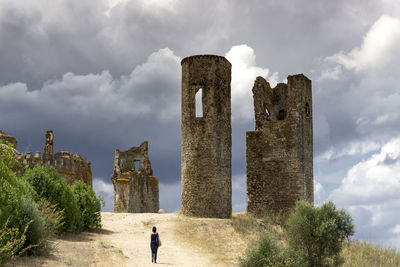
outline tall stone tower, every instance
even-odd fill
[[[212,55],[198,55],[185,58],[181,61],[182,69],[182,89],[181,108],[182,112],[181,137],[181,168],[182,198],[181,209],[183,214],[204,217],[231,218],[232,208],[231,159],[231,148],[232,144],[231,137],[231,63],[224,57]],[[200,100],[195,96],[201,96]]]
[[[312,114],[312,97],[311,82],[305,75],[300,74],[287,77],[288,84],[280,83],[275,88],[271,88],[268,82],[261,77],[257,77],[253,89],[255,120],[255,131],[250,131],[246,133],[247,189],[248,200],[247,207],[248,212],[259,214],[266,210],[283,211],[292,208],[299,199],[313,202],[313,137]]]

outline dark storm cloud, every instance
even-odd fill
[[[158,174],[164,182],[175,181],[180,174],[176,173],[178,159],[179,139],[179,102],[180,60],[168,49],[162,49],[149,57],[147,62],[136,67],[129,76],[125,76],[115,79],[106,71],[99,74],[77,75],[70,73],[65,74],[61,80],[49,81],[41,90],[29,91],[24,83],[10,84],[0,88],[0,112],[8,115],[1,117],[0,124],[4,130],[11,129],[9,133],[17,136],[20,141],[19,149],[24,152],[28,146],[35,150],[42,150],[43,136],[46,129],[53,129],[55,136],[55,150],[62,150],[77,151],[93,162],[93,173],[95,177],[110,177],[113,167],[114,148],[127,149],[133,146],[137,146],[144,140],[150,140],[150,155],[157,175],[157,169],[164,170]]]
[[[202,1],[154,0],[88,1],[47,0],[27,1],[0,0],[0,115],[0,129],[18,138],[22,152],[42,150],[45,130],[53,128],[55,136],[55,151],[66,150],[80,153],[92,162],[95,189],[112,201],[112,187],[109,180],[113,167],[114,148],[127,149],[145,140],[149,140],[149,153],[154,173],[160,180],[161,207],[169,211],[179,209],[180,189],[180,61],[182,57],[202,53],[225,55],[232,63],[232,132],[233,205],[238,211],[245,208],[245,132],[254,128],[251,88],[257,75],[265,77],[273,84],[283,81],[288,74],[305,73],[313,82],[314,155],[317,161],[327,165],[336,160],[354,156],[360,158],[375,152],[400,132],[400,117],[398,110],[400,104],[399,85],[400,2],[392,0],[373,1],[353,0],[239,1],[212,0]],[[316,186],[319,195],[330,195],[325,190],[317,174]],[[386,238],[390,231],[400,231],[391,224],[391,228],[384,225],[379,229]],[[370,216],[375,211],[371,208],[355,214],[361,218]],[[338,190],[342,204],[346,207],[346,191]],[[329,178],[334,174],[321,169],[322,175]],[[383,214],[392,219],[390,210]],[[363,233],[373,228],[371,223]]]
[[[230,14],[231,6],[224,2],[204,1],[193,2],[163,1],[156,2],[146,1],[122,1],[107,12],[108,8],[107,1],[96,1],[95,5],[90,1],[17,1],[1,1],[0,18],[0,73],[2,85],[12,82],[23,82],[29,84],[29,90],[40,89],[43,82],[53,78],[60,78],[64,73],[71,72],[77,74],[98,73],[104,70],[109,70],[111,74],[117,76],[124,75],[134,69],[137,64],[144,62],[151,53],[165,47],[173,47],[179,54],[186,55],[204,52],[215,52],[219,40],[229,36],[231,23]],[[199,13],[200,8],[204,11]]]

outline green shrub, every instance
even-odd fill
[[[64,214],[63,210],[59,210],[57,209],[57,205],[52,204],[47,200],[43,198],[38,202],[38,209],[45,215],[46,225],[46,229],[49,233],[49,237],[52,238],[56,236],[61,233],[63,224],[64,222]]]
[[[28,224],[21,232],[19,228],[10,227],[8,219],[4,225],[4,226],[0,227],[0,265],[5,263],[14,255],[20,250],[25,243],[26,236],[25,234],[29,226]]]
[[[287,233],[289,241],[290,254],[301,262],[306,266],[337,266],[341,265],[342,261],[340,254],[343,242],[349,237],[354,234],[354,228],[351,216],[343,210],[336,210],[335,205],[331,202],[326,203],[319,207],[315,207],[310,203],[302,201],[297,203],[295,211],[291,214],[287,222]]]
[[[52,204],[57,206],[57,211],[64,211],[64,219],[61,228],[61,232],[78,232],[82,231],[83,227],[81,212],[70,186],[67,185],[65,181],[61,178],[55,169],[51,167],[36,165],[35,167],[26,171],[24,177],[33,187],[35,190],[37,195],[35,200],[38,201],[42,198],[47,199]]]
[[[8,146],[0,144],[0,227],[1,231],[0,244],[0,261],[4,263],[9,257],[16,253],[20,253],[23,248],[25,250],[31,247],[27,235],[29,228],[33,221],[25,218],[26,213],[24,207],[24,201],[32,201],[32,195],[34,195],[34,190],[28,183],[17,176],[22,168],[18,161],[16,160],[11,146]]]
[[[22,218],[22,222],[24,226],[28,226],[26,233],[26,239],[24,244],[22,248],[28,250],[28,252],[32,252],[36,249],[41,247],[45,245],[44,243],[48,241],[48,233],[46,230],[45,219],[45,215],[40,212],[37,205],[33,200],[29,198],[23,197],[21,200],[20,206]]]
[[[101,227],[101,215],[100,211],[102,203],[104,202],[101,196],[96,197],[94,190],[89,186],[82,181],[79,180],[74,182],[72,186],[72,191],[79,205],[79,207],[82,213],[83,225],[84,229],[97,228]]]
[[[20,199],[24,196],[32,196],[34,193],[34,191],[30,185],[23,180],[17,177],[16,171],[22,168],[18,161],[15,159],[13,151],[11,147],[6,145],[0,144],[0,227],[4,226],[5,222],[9,219],[9,225],[13,227],[19,225],[21,220],[19,214]]]
[[[287,254],[286,250],[279,247],[276,240],[272,236],[265,232],[263,232],[257,242],[247,250],[245,257],[240,259],[240,266],[244,267],[273,266],[293,266],[290,258],[285,254]]]

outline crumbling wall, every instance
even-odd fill
[[[213,217],[226,218],[231,216],[232,210],[231,159],[231,90],[230,86],[231,78],[231,64],[224,57],[209,55],[200,55],[184,58],[181,63],[182,67],[182,90],[181,95],[182,99],[181,150],[181,169],[182,197],[181,210],[183,214],[205,217]],[[196,117],[196,94],[201,92],[202,116]]]
[[[271,88],[268,82],[261,77],[257,77],[253,89],[255,120],[255,131],[248,131],[246,135],[247,193],[248,198],[247,211],[258,215],[266,210],[281,211],[293,208],[297,200],[313,201],[313,163],[312,100],[311,82],[305,75],[300,74],[287,77],[288,84],[280,83],[275,88]]]
[[[28,165],[31,168],[38,164],[43,165],[54,167],[61,176],[65,179],[67,183],[72,184],[76,180],[82,180],[87,184],[91,186],[92,184],[92,180],[91,163],[78,154],[73,154],[69,152],[63,151],[53,154],[53,142],[54,136],[52,131],[48,130],[46,133],[46,140],[43,154],[40,152],[33,153],[29,152],[25,154],[18,153],[18,158],[24,165]],[[14,147],[15,149],[17,145],[17,140],[13,137],[7,135],[3,132],[0,131],[0,138],[3,140],[13,140],[8,142],[15,144]],[[7,136],[9,137],[2,137]]]
[[[11,136],[0,130],[0,140],[1,140],[3,144],[11,143],[12,144],[14,149],[16,149],[18,144],[17,139],[15,137]]]
[[[159,197],[158,182],[157,178],[152,176],[153,172],[148,156],[148,142],[144,140],[139,147],[133,147],[125,151],[121,151],[117,148],[115,152],[114,171],[111,179],[114,186],[114,212],[128,212],[133,213],[154,212],[158,212],[159,208]]]

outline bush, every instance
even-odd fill
[[[0,144],[0,227],[4,226],[5,222],[8,220],[10,226],[14,227],[20,225],[20,218],[19,214],[20,200],[24,195],[29,197],[33,195],[34,191],[30,185],[21,179],[16,175],[16,171],[22,168],[18,161],[14,158],[14,154],[11,146],[8,146]]]
[[[32,248],[32,244],[37,244],[35,235],[35,228],[43,216],[39,214],[32,215],[31,213],[37,211],[37,205],[31,200],[35,193],[33,189],[28,183],[16,175],[23,169],[15,158],[12,147],[0,144],[0,229],[2,229],[0,236],[0,261],[4,263],[8,258],[15,254]]]
[[[26,239],[25,243],[21,249],[26,249],[32,252],[36,249],[45,245],[44,243],[47,242],[48,233],[46,230],[46,224],[45,215],[40,212],[36,204],[33,200],[29,198],[23,197],[21,200],[20,206],[22,218],[22,222],[24,226],[28,226],[26,233]]]
[[[33,169],[29,169],[25,172],[24,177],[33,187],[35,190],[37,195],[35,200],[38,201],[42,198],[47,199],[51,204],[56,205],[58,211],[63,211],[64,215],[63,223],[60,230],[63,232],[78,232],[82,231],[83,227],[81,212],[77,202],[71,189],[59,175],[55,169],[51,167],[36,165]]]
[[[296,208],[287,221],[287,233],[289,240],[289,246],[292,256],[300,261],[306,266],[336,266],[341,265],[342,261],[340,254],[343,242],[349,237],[354,234],[354,228],[351,216],[343,210],[336,210],[335,205],[331,202],[326,203],[319,207],[315,207],[310,203],[302,201],[297,203]]]
[[[80,210],[82,214],[83,224],[84,229],[97,228],[101,227],[101,215],[100,211],[103,201],[102,196],[96,197],[94,190],[89,186],[82,181],[79,180],[74,182],[72,186],[72,191],[74,195],[77,200]]]
[[[247,250],[245,258],[240,259],[240,266],[244,267],[273,266],[292,266],[290,258],[286,254],[286,250],[281,248],[277,245],[277,241],[268,234],[264,232],[255,244]]]
[[[22,232],[19,228],[12,227],[8,227],[10,226],[7,220],[3,227],[0,227],[0,265],[5,263],[15,254],[21,249],[25,242],[26,236],[25,234],[27,230],[29,225],[26,226]]]
[[[38,202],[38,209],[45,215],[46,225],[46,230],[49,234],[49,237],[52,238],[56,236],[61,233],[62,228],[64,221],[64,214],[63,210],[58,210],[56,205],[51,204],[48,200],[47,200],[43,198]]]

